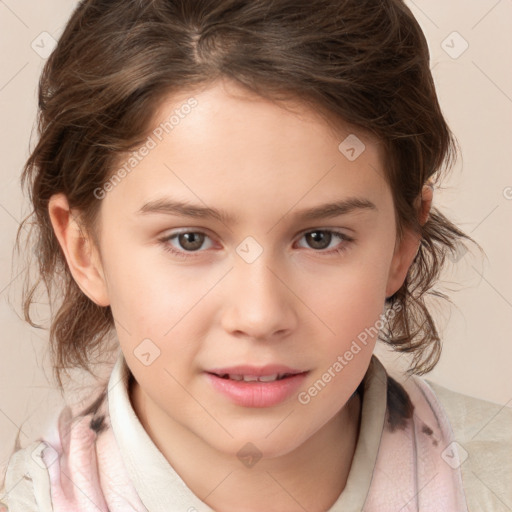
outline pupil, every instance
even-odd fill
[[[326,232],[319,231],[315,231],[305,235],[311,239],[307,242],[314,248],[321,249],[328,247],[331,238],[331,234]]]
[[[179,241],[181,245],[185,248],[189,250],[196,250],[200,248],[203,242],[203,235],[196,233],[184,233],[179,235]],[[192,244],[192,246],[188,245],[186,244]]]

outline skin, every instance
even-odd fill
[[[385,299],[399,289],[418,249],[419,238],[409,231],[397,242],[392,194],[384,180],[382,145],[359,131],[340,125],[334,130],[312,110],[296,102],[293,111],[248,93],[225,80],[193,92],[198,104],[101,202],[97,247],[90,236],[81,232],[64,194],[53,195],[48,206],[52,224],[73,276],[84,293],[97,304],[112,307],[120,347],[137,382],[130,391],[133,408],[150,437],[192,491],[214,509],[225,512],[256,511],[325,511],[335,502],[345,485],[357,441],[361,403],[357,395],[349,401],[367,369],[376,340],[372,339],[322,391],[305,406],[294,397],[269,408],[250,408],[233,404],[211,386],[203,370],[234,365],[279,363],[310,372],[300,392],[308,389],[346,351],[360,332],[376,323],[382,313]],[[143,204],[163,196],[221,209],[239,219],[226,224],[215,219],[186,217],[161,213],[136,214]],[[377,209],[363,209],[332,218],[301,220],[295,214],[300,210],[352,197],[364,198],[374,203]],[[353,132],[367,145],[365,151],[352,163],[338,149],[338,144]],[[264,251],[254,262],[248,264],[235,250],[250,235]],[[161,353],[149,366],[143,365],[133,351],[148,337]],[[235,455],[248,441],[255,445],[263,457],[249,469]],[[155,118],[155,127],[193,94],[168,97]],[[194,252],[193,243],[175,238],[164,243],[158,239],[182,231],[206,234],[203,245]],[[324,246],[315,245],[310,232],[329,229],[354,238],[351,242],[325,236]],[[426,221],[432,200],[431,189],[424,187],[419,210],[420,222]],[[165,251],[166,245],[184,253],[178,256]],[[343,252],[326,254],[330,250],[344,247]]]

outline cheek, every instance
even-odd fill
[[[176,350],[177,340],[186,339],[181,331],[186,324],[187,314],[204,292],[204,286],[182,278],[178,270],[147,263],[147,250],[132,250],[122,254],[113,246],[110,251],[105,266],[112,312],[115,322],[115,329],[122,349],[127,359],[132,358],[132,364],[136,367],[141,363],[134,358],[148,358],[156,362],[150,366],[153,371],[161,363],[168,364],[167,358],[169,353],[179,353],[186,357],[182,345]],[[142,356],[148,352],[150,356]]]
[[[325,284],[321,286],[310,287],[307,296],[312,302],[319,317],[334,331],[335,337],[345,339],[356,336],[363,329],[373,324],[382,312],[384,306],[386,279],[387,275],[385,265],[361,262],[356,264],[352,264],[331,273],[329,277],[322,280]]]
[[[121,252],[119,248],[123,243],[116,246],[113,245],[105,251],[106,257],[105,265],[112,310],[116,319],[124,323],[127,329],[146,336],[153,335],[159,339],[175,325],[204,293],[204,283],[190,278],[190,273],[175,265],[166,264],[165,257],[160,254],[158,248],[136,247]]]
[[[353,272],[350,277],[343,280],[343,285],[333,286],[329,289],[325,288],[322,294],[317,297],[319,316],[328,328],[318,324],[326,333],[319,342],[318,351],[322,351],[312,387],[305,390],[306,398],[319,414],[328,417],[335,414],[351,396],[364,376],[374,350],[379,331],[383,326],[384,293],[382,284],[376,283],[377,275],[371,275],[367,272]]]

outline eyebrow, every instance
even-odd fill
[[[137,215],[143,215],[155,213],[205,219],[212,218],[226,224],[239,222],[237,218],[229,214],[225,211],[205,206],[196,205],[167,198],[161,198],[147,202],[137,211]],[[293,216],[300,220],[311,220],[337,217],[343,215],[360,211],[377,211],[378,209],[374,203],[365,198],[350,197],[345,199],[334,202],[323,204],[312,208],[297,210]]]

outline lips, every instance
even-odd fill
[[[208,379],[214,388],[228,398],[234,403],[246,407],[268,407],[276,405],[290,397],[302,384],[309,371],[302,370],[280,365],[269,365],[261,367],[243,365],[234,367],[213,369],[205,372]]]
[[[304,373],[304,370],[295,369],[282,365],[269,365],[258,367],[247,365],[232,366],[234,367],[213,369],[207,372],[222,378],[242,382],[271,382],[302,373]]]
[[[254,376],[259,377],[266,376],[291,374],[292,375],[302,373],[306,370],[297,369],[283,365],[274,364],[257,367],[250,365],[240,365],[223,368],[215,368],[207,371],[207,373],[215,374],[222,377],[226,375],[231,375]]]

